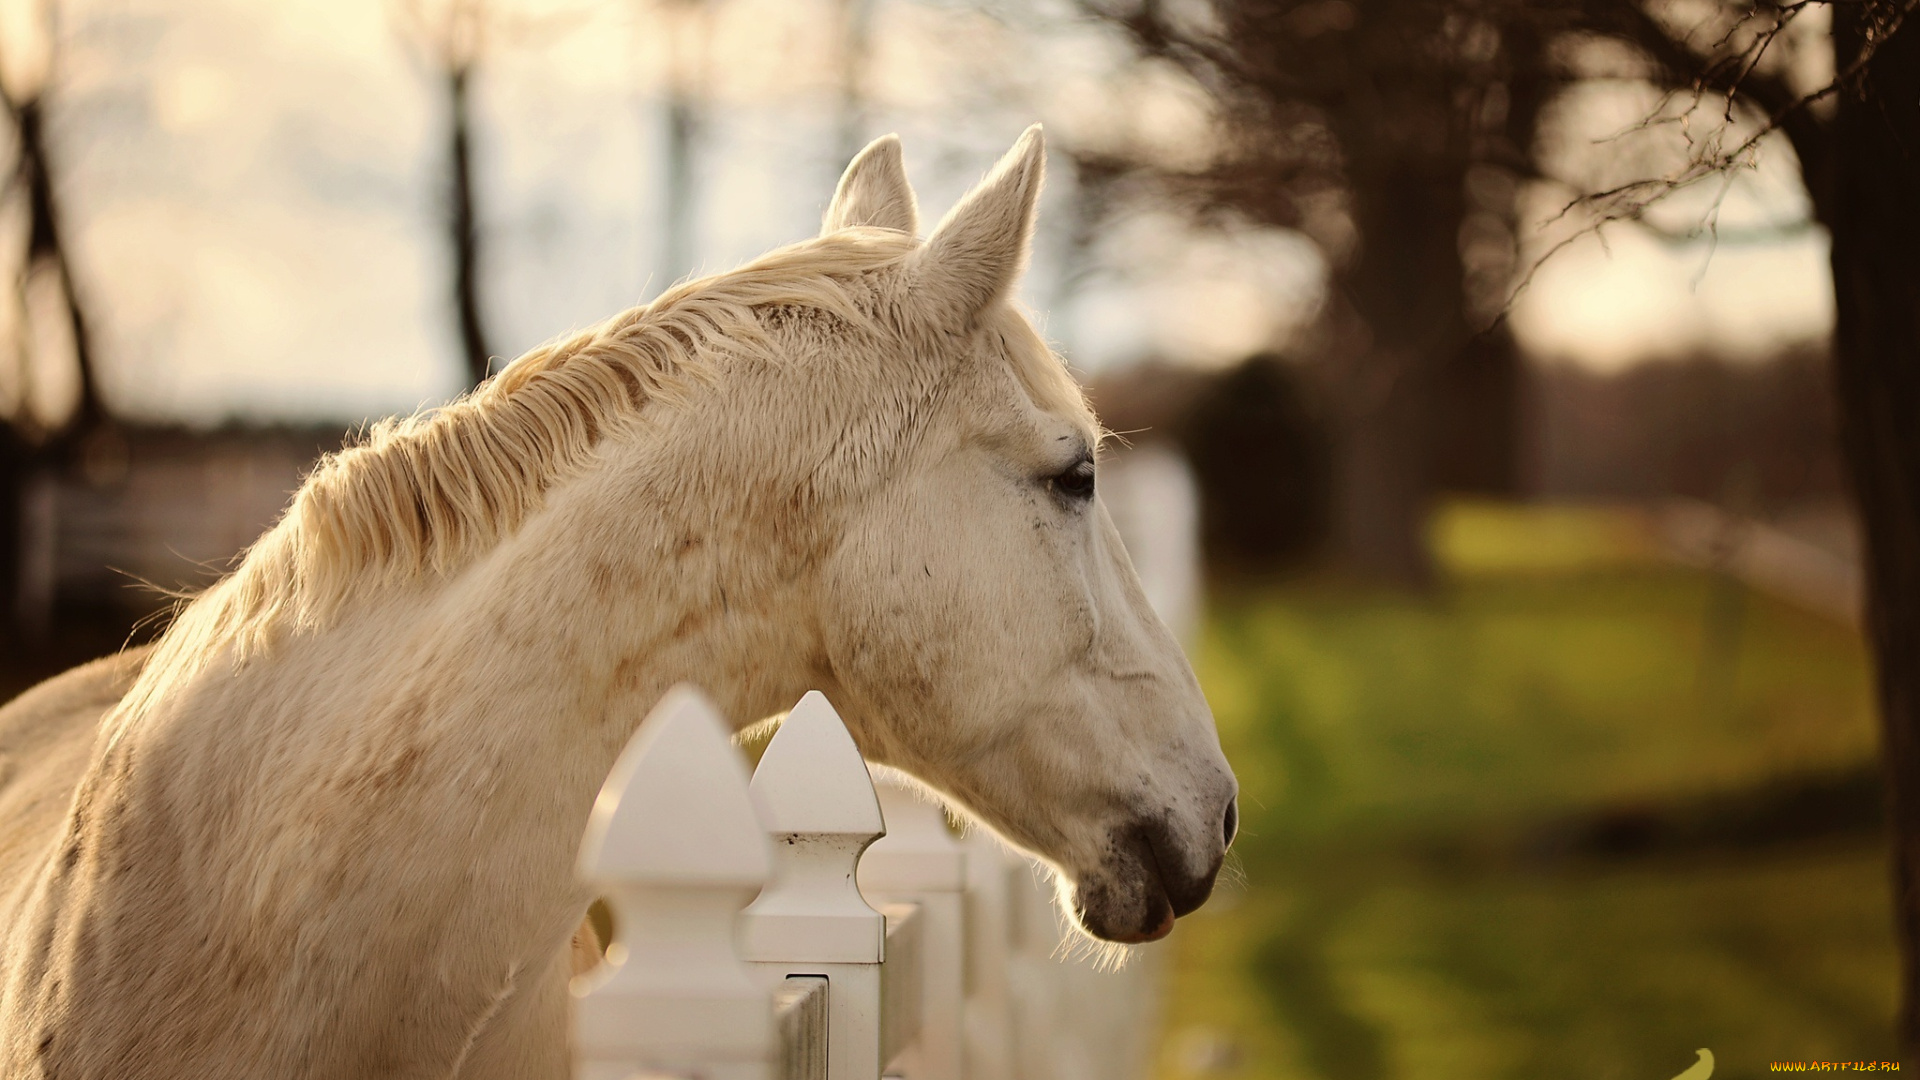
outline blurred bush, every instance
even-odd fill
[[[1318,550],[1326,537],[1330,490],[1329,455],[1325,431],[1302,386],[1298,367],[1273,354],[1259,354],[1217,377],[1200,393],[1178,431],[1195,471],[1200,492],[1203,547],[1211,566],[1254,571],[1297,565]]]

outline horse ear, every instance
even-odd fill
[[[1045,152],[1041,125],[1030,126],[992,171],[947,214],[915,258],[914,281],[917,297],[936,305],[949,324],[963,324],[1009,291],[1023,272],[1030,249],[1038,196],[1043,183]]]
[[[853,226],[867,226],[891,229],[914,235],[918,228],[916,198],[905,176],[900,140],[896,134],[888,134],[872,142],[852,160],[842,177],[823,220],[822,235]]]

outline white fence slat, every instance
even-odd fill
[[[774,850],[773,879],[742,916],[741,955],[770,979],[817,974],[827,978],[829,1071],[836,1080],[876,1080],[881,1071],[881,964],[885,957],[886,925],[882,915],[867,904],[854,881],[860,856],[886,829],[864,760],[827,698],[814,690],[795,706],[765,751],[752,782]]]
[[[898,1059],[886,1062],[887,1073],[911,1080],[962,1080],[963,920],[962,900],[966,881],[966,853],[947,829],[944,810],[906,782],[883,776],[876,784],[888,834],[869,849],[859,864],[858,885],[870,903],[912,903],[920,905],[921,1021],[919,1035]]]
[[[1013,1006],[1007,970],[1012,956],[1012,875],[1016,860],[999,841],[979,827],[970,828],[962,843],[967,850],[964,936],[965,961],[963,1021],[964,1035],[963,1063],[966,1080],[1010,1080],[1014,1079]],[[1025,860],[1018,860],[1019,873],[1027,873]]]
[[[747,772],[718,713],[697,690],[677,685],[649,714],[616,762],[596,801],[579,851],[578,874],[609,901],[615,934],[603,967],[575,979],[574,1045],[578,1080],[627,1080],[636,1073],[698,1076],[703,1080],[768,1080],[776,1044],[771,992],[734,954],[737,915],[770,876],[769,848],[748,788]]]
[[[830,1080],[828,1049],[828,980],[821,976],[794,976],[783,979],[775,994],[775,1009],[781,1044],[781,1066],[778,1080]]]
[[[921,961],[924,954],[924,927],[923,909],[919,904],[904,903],[885,905],[888,959],[882,970],[881,991],[883,1028],[881,1042],[881,1060],[892,1062],[919,1037],[924,1019],[924,974]]]

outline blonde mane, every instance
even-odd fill
[[[847,288],[853,279],[899,260],[914,247],[911,237],[888,229],[846,229],[774,251],[732,272],[680,284],[650,304],[526,353],[477,389],[446,406],[373,425],[358,444],[321,458],[277,523],[244,553],[235,571],[197,597],[184,601],[126,702],[134,705],[226,644],[242,658],[285,632],[317,628],[354,592],[403,576],[453,573],[512,533],[539,507],[552,484],[585,462],[605,431],[651,402],[672,404],[692,383],[709,380],[723,356],[773,353],[759,313],[775,306],[818,310],[856,326],[872,324]]]

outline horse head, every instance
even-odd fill
[[[844,509],[818,592],[822,656],[835,698],[867,757],[908,772],[1007,839],[1051,863],[1080,926],[1099,938],[1127,943],[1156,939],[1207,898],[1236,827],[1235,779],[1220,749],[1209,707],[1175,638],[1150,607],[1098,491],[1101,430],[1077,385],[1010,298],[1027,259],[1044,166],[1043,138],[1035,126],[919,245],[865,282],[863,308],[884,331],[862,357],[904,417],[879,466]],[[877,228],[913,236],[919,223],[896,138],[872,143],[850,166],[826,215],[823,234]]]

